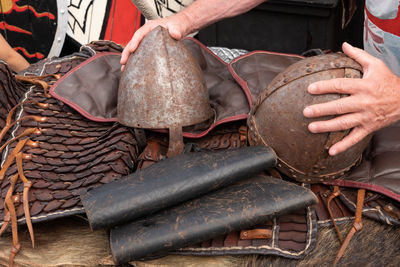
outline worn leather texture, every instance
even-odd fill
[[[382,194],[367,190],[366,195],[364,202],[363,209],[363,216],[370,218],[385,224],[392,225],[396,225],[400,226],[400,203],[397,201]],[[354,188],[344,187],[340,188],[341,193],[339,197],[342,203],[354,214],[356,210],[357,197],[357,193],[358,189]]]
[[[6,63],[0,60],[0,129],[4,128],[6,124],[6,118],[11,109],[16,105],[23,94],[27,90],[27,86],[19,82],[14,79],[14,75],[12,71]],[[9,132],[3,139],[0,143],[0,146],[2,146],[9,136]]]
[[[298,55],[292,55],[263,51],[254,51],[236,58],[229,64],[229,71],[242,88],[246,88],[245,92],[250,92],[249,100],[253,105],[259,95],[277,75],[285,70],[289,66],[304,58]]]
[[[119,63],[119,59],[113,55],[106,54],[99,54],[97,58],[90,59],[68,73],[51,87],[50,94],[54,97],[66,103],[86,117],[92,120],[99,121],[117,121],[115,117],[117,106],[113,107],[109,104],[117,102],[118,82],[120,78]],[[252,104],[252,91],[247,87],[240,86],[232,75],[235,75],[226,63],[219,58],[206,47],[194,39],[190,38],[185,38],[183,42],[191,52],[202,69],[210,99],[210,106],[215,112],[214,117],[206,122],[183,128],[183,136],[190,138],[198,138],[205,135],[212,129],[218,125],[231,121],[246,119]],[[251,63],[257,64],[257,57],[260,56],[269,63],[263,64],[260,68],[267,68],[268,75],[271,79],[283,69],[293,62],[298,60],[300,56],[282,55],[278,55],[272,53],[264,52],[252,56]],[[83,91],[73,94],[69,94],[69,88],[73,85]],[[78,99],[80,95],[87,96],[84,101]],[[96,75],[91,75],[92,69],[96,71]],[[106,76],[108,82],[99,82],[104,80]],[[265,78],[262,82],[269,82]],[[113,75],[107,75],[110,71]],[[102,92],[100,95],[95,92]],[[254,93],[258,92],[255,88]],[[255,69],[259,66],[255,65]],[[99,106],[99,103],[104,103]]]
[[[24,136],[37,143],[37,147],[26,146],[21,150],[29,158],[24,158],[22,162],[22,169],[26,177],[33,183],[29,191],[29,207],[32,223],[70,215],[84,213],[79,197],[80,194],[89,188],[95,187],[112,181],[128,174],[133,171],[138,153],[136,142],[134,137],[129,128],[117,124],[109,123],[99,123],[88,120],[64,103],[46,95],[42,87],[37,85],[28,84],[26,92],[18,102],[35,100],[48,106],[39,106],[34,103],[26,102],[16,112],[13,121],[23,119],[10,130],[9,140],[27,130],[35,128],[41,131]],[[54,74],[62,75],[95,54],[94,50],[90,46],[82,48],[81,52],[62,58],[47,59],[32,65],[23,73],[34,77],[39,75]],[[1,184],[0,214],[1,226],[4,218],[4,199],[10,186],[10,177],[18,172],[15,159],[9,167]],[[14,202],[19,223],[25,223],[25,219],[22,200],[23,183],[18,179],[13,193],[19,201]],[[11,142],[4,150],[1,158],[3,167],[18,142]],[[56,78],[52,76],[42,79],[49,84],[55,83]],[[33,115],[44,119],[32,120]]]
[[[235,231],[174,251],[168,252],[172,254],[189,255],[244,255],[248,254],[277,255],[290,258],[302,258],[315,248],[317,236],[317,218],[314,211],[315,205],[306,209],[300,209],[290,214],[276,217],[270,220],[249,228],[242,231]],[[227,150],[239,147],[247,146],[247,131],[245,125],[245,121],[240,121],[221,125],[204,137],[197,139],[185,139],[186,150]],[[155,133],[150,133],[147,146],[140,155],[138,161],[138,168],[145,168],[165,158],[168,145],[166,136]],[[272,237],[268,238],[255,237],[244,239],[240,237],[243,232],[252,231],[260,231],[269,231],[274,233]],[[278,234],[282,231],[282,235]]]
[[[310,188],[318,198],[318,204],[314,205],[313,207],[315,211],[317,219],[318,225],[323,226],[332,225],[332,218],[338,224],[349,222],[354,220],[354,212],[347,207],[341,200],[340,198],[334,198],[330,203],[330,209],[334,218],[330,217],[328,209],[328,200],[332,193],[332,187],[322,184],[311,184]]]
[[[284,214],[314,204],[317,200],[314,194],[309,190],[297,185],[264,175],[260,174],[253,177],[176,206],[135,221],[111,229],[110,236],[110,247],[115,262],[119,264],[133,260],[142,259],[149,257],[158,257],[165,255],[168,251],[187,246],[191,244],[234,231],[247,228],[264,222],[277,215]]]
[[[156,164],[101,187],[92,190],[81,196],[82,202],[92,229],[109,228],[119,224],[123,224],[138,218],[175,205],[209,192],[226,186],[232,183],[251,176],[269,168],[273,168],[275,164],[275,153],[269,148],[262,146],[248,147],[237,149],[214,151],[190,152],[160,161]]]
[[[104,88],[118,88],[119,80],[121,74],[120,70],[121,66],[119,62],[120,58],[120,53],[110,52],[101,52],[86,60],[85,63],[74,68],[74,75],[67,75],[60,79],[57,83],[63,80],[63,101],[67,104],[74,108],[79,107],[85,107],[79,111],[87,117],[94,121],[103,121],[96,118],[105,114],[105,121],[116,121],[117,111],[115,108],[117,105],[117,99],[114,97],[116,92],[111,90],[104,90]],[[59,87],[53,87],[51,94],[57,98]],[[82,90],[82,88],[90,88],[90,90]],[[91,83],[95,81],[95,85]]]
[[[211,256],[218,255],[247,255],[251,254],[268,255],[275,255],[289,258],[298,259],[302,258],[315,248],[317,236],[317,220],[313,206],[305,209],[301,208],[293,211],[286,215],[276,216],[270,219],[252,227],[244,228],[239,231],[232,231],[226,234],[217,236],[211,239],[201,242],[170,252],[170,254]],[[266,231],[272,234],[265,237],[258,235],[251,236],[252,232]]]
[[[400,121],[376,132],[373,136],[369,146],[365,152],[361,164],[347,175],[339,179],[326,182],[326,184],[337,185],[344,187],[363,188],[375,192],[380,193],[399,202],[400,198],[400,137],[399,133],[400,129]]]

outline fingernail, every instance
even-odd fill
[[[315,93],[317,89],[317,86],[314,84],[310,84],[308,87],[308,92],[311,93]]]
[[[344,42],[343,45],[352,46],[352,45],[347,42]]]
[[[317,131],[317,126],[314,124],[312,123],[311,122],[308,126],[309,131],[313,132],[313,133]]]
[[[329,153],[331,156],[335,156],[337,154],[337,150],[333,148],[332,147],[329,151]]]
[[[303,115],[307,117],[311,117],[313,114],[313,112],[311,108],[307,107],[303,110]]]

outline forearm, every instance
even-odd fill
[[[0,60],[4,61],[9,65],[11,69],[17,72],[21,71],[29,66],[29,63],[18,53],[14,50],[12,48],[3,37],[4,36],[0,35]]]
[[[5,60],[14,71],[18,72],[23,70],[29,67],[29,63],[19,54],[13,50],[14,52],[13,54],[8,56]]]
[[[185,9],[174,15],[167,17],[148,21],[140,29],[136,31],[132,38],[124,50],[121,57],[122,70],[123,70],[130,54],[134,52],[144,37],[157,26],[161,26],[168,29],[169,33],[174,39],[179,40],[187,35],[205,27],[213,23],[223,19],[247,12],[248,11],[266,0],[197,0]]]
[[[184,17],[184,20],[189,22],[188,33],[192,33],[209,25],[220,20],[238,15],[246,12],[263,2],[267,0],[197,0],[188,7],[176,15]]]

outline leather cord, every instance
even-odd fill
[[[335,221],[335,219],[333,215],[333,213],[330,206],[331,201],[335,198],[340,195],[340,191],[338,186],[334,186],[334,190],[330,196],[329,197],[327,201],[327,209],[329,213],[330,217],[335,229],[338,236],[339,240],[342,245],[343,242],[343,238],[339,228]]]
[[[49,75],[38,76],[30,77],[32,76],[27,76],[15,75],[15,79],[18,81],[23,82],[27,82],[35,85],[40,86],[43,88],[44,96],[48,98],[51,98],[51,96],[48,92],[49,85],[47,82],[43,81],[42,80],[42,79],[50,77],[54,77],[55,79],[59,79],[61,76],[57,74],[47,74]]]
[[[30,215],[29,198],[29,191],[33,183],[27,179],[23,170],[23,160],[27,160],[31,159],[31,155],[23,153],[22,150],[25,146],[34,147],[38,147],[39,146],[38,142],[34,142],[27,138],[20,141],[21,138],[35,134],[39,135],[42,132],[40,128],[28,128],[22,133],[7,141],[0,148],[0,152],[12,142],[19,140],[12,152],[8,156],[0,172],[0,181],[4,179],[6,172],[15,158],[17,169],[17,173],[10,178],[10,186],[7,192],[4,203],[4,222],[2,227],[0,230],[0,237],[7,228],[11,221],[13,245],[9,259],[9,266],[13,266],[15,256],[19,251],[21,247],[18,237],[18,225],[16,212],[14,204],[15,203],[20,201],[20,195],[13,195],[14,188],[18,178],[22,180],[24,187],[22,195],[23,206],[26,223],[29,231],[33,248],[35,244],[34,235],[32,223]],[[46,122],[46,117],[30,115],[20,118],[12,122],[12,116],[17,108],[25,104],[32,103],[36,105],[40,108],[48,108],[49,104],[39,102],[32,100],[20,102],[12,108],[6,118],[6,124],[0,133],[0,142],[10,128],[23,120],[32,119],[38,122]],[[48,92],[49,84],[43,81],[41,79],[51,76],[57,79],[61,76],[59,75],[51,74],[37,77],[15,76],[16,81],[28,82],[43,87],[43,92],[45,97],[50,98],[51,96]]]
[[[36,120],[34,121],[39,121],[41,122],[46,119],[44,117],[34,116],[26,116],[17,120],[13,122],[12,123],[11,119],[16,109],[22,105],[32,103],[37,105],[38,107],[43,108],[47,108],[48,106],[48,104],[42,103],[35,101],[29,100],[31,101],[24,101],[16,105],[12,108],[7,116],[6,120],[6,124],[2,130],[0,132],[0,143],[4,136],[8,130],[17,123],[23,120],[30,118]]]
[[[25,154],[21,152],[19,152],[16,156],[16,160],[19,178],[23,181],[24,186],[23,193],[23,205],[26,223],[30,234],[32,245],[33,248],[35,243],[34,241],[34,237],[33,228],[30,215],[29,204],[28,194],[30,189],[32,185],[32,182],[28,180],[24,174],[22,166],[22,160],[25,159],[29,159],[32,157],[29,155]]]
[[[336,265],[341,258],[343,256],[346,249],[349,244],[351,239],[354,235],[356,232],[361,230],[363,226],[362,223],[362,211],[364,203],[366,189],[359,189],[357,195],[357,199],[356,210],[355,219],[353,225],[353,226],[348,233],[344,241],[341,246],[333,265]]]

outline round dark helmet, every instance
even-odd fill
[[[332,53],[303,59],[290,66],[276,77],[260,95],[251,110],[248,118],[249,136],[250,145],[258,145],[262,144],[272,147],[278,156],[277,169],[286,175],[300,182],[315,183],[338,178],[342,176],[360,161],[362,154],[371,137],[366,138],[346,151],[335,156],[330,156],[328,152],[329,148],[348,134],[350,130],[316,134],[309,131],[307,127],[310,122],[318,120],[325,120],[334,117],[329,116],[312,119],[303,116],[303,109],[309,105],[331,101],[346,96],[341,94],[310,95],[307,91],[307,87],[313,82],[337,78],[362,78],[362,68],[357,62],[341,53]]]

